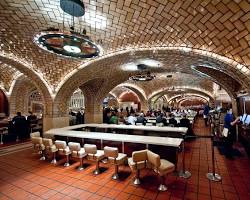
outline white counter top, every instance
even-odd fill
[[[70,126],[71,128],[70,127],[71,131],[73,129],[89,127],[104,128],[121,129],[139,130],[148,131],[166,132],[177,132],[182,134],[186,134],[188,129],[184,127],[166,127],[168,126],[163,127],[151,126],[147,126],[139,125],[141,126],[131,125],[126,125],[120,124],[122,125],[110,124],[82,124],[80,125]],[[68,127],[64,127],[68,130],[69,130]]]
[[[149,144],[159,145],[175,147],[180,147],[181,143],[182,143],[183,139],[177,138],[164,137],[144,136],[133,135],[121,134],[104,133],[100,132],[93,132],[77,131],[69,130],[67,126],[63,128],[57,129],[52,129],[46,132],[45,135],[55,135],[69,137],[84,138],[91,139],[95,139],[111,141],[126,142],[136,143]]]

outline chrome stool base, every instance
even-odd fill
[[[46,160],[45,156],[43,156],[39,159],[42,160]]]
[[[139,178],[135,178],[134,183],[133,181],[134,185],[140,185],[141,183]]]
[[[56,165],[57,161],[58,160],[54,159],[51,161],[51,165],[52,164]]]
[[[119,175],[117,174],[113,174],[112,179],[116,180],[119,179]]]
[[[100,174],[100,170],[97,170],[97,169],[93,171],[93,174],[96,175]]]
[[[67,161],[64,165],[64,167],[69,167],[70,165]]]
[[[180,171],[179,173],[179,177],[187,179],[191,177],[191,173],[188,171]]]
[[[76,169],[79,171],[86,169],[85,168],[81,166],[80,166]]]
[[[216,174],[211,173],[207,173],[207,178],[211,181],[213,181],[218,182],[222,180],[220,179],[222,179],[220,175],[215,173]]]
[[[167,191],[167,187],[163,184],[160,184],[158,188],[159,191]]]

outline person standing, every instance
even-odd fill
[[[147,121],[144,116],[144,113],[143,112],[141,113],[140,114],[137,118],[136,123],[140,123],[144,125],[145,125]]]
[[[204,107],[203,116],[205,122],[205,126],[208,126],[208,121],[209,113],[210,109],[208,104],[207,103]]]
[[[32,113],[32,111],[29,111],[29,115],[27,117],[27,123],[29,131],[30,134],[32,131],[32,127],[36,125],[37,123],[37,116]]]
[[[17,114],[12,120],[13,126],[14,128],[14,132],[17,137],[16,140],[18,141],[20,139],[24,139],[28,131],[28,125],[25,117],[21,115],[21,112],[17,112]]]
[[[235,139],[236,133],[236,125],[240,120],[240,118],[238,117],[235,119],[232,112],[232,110],[231,108],[227,110],[227,114],[225,115],[224,122],[224,128],[228,129],[228,133],[226,138],[225,136],[225,146],[224,144],[225,150],[225,154],[226,158],[233,159],[233,143]]]
[[[84,110],[82,107],[78,112],[76,116],[76,123],[79,124],[84,124],[85,119],[84,118]]]

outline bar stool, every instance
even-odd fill
[[[33,146],[34,151],[38,151],[39,154],[42,154],[42,158],[41,156],[40,160],[45,160],[44,149],[45,151],[45,146],[43,144],[42,137],[32,137],[31,139]]]
[[[161,182],[158,188],[159,191],[166,191],[167,189],[166,185],[165,184],[165,175],[166,175],[174,171],[175,169],[175,165],[172,163],[164,159],[160,159],[160,157],[159,155],[152,152],[148,150],[147,153],[148,161],[153,165],[152,167],[155,173],[156,172],[161,178]]]
[[[147,167],[147,150],[141,150],[139,151],[135,151],[132,153],[132,157],[130,158],[128,158],[128,163],[131,169],[131,170],[136,172],[134,183],[135,185],[139,185],[140,183],[140,170]]]
[[[44,138],[43,139],[43,144],[45,147],[45,151],[48,152],[52,153],[53,154],[53,158],[51,162],[52,164],[56,164],[57,162],[56,157],[56,153],[58,150],[54,144],[53,143],[52,139]]]
[[[106,158],[107,156],[109,163],[116,165],[115,166],[115,172],[112,176],[112,179],[116,180],[119,179],[118,170],[119,165],[123,165],[127,157],[127,155],[122,153],[120,153],[118,152],[118,148],[114,147],[110,147],[106,146],[104,148],[104,153]]]
[[[92,144],[84,144],[84,148],[86,153],[88,154],[87,158],[88,160],[92,160],[96,162],[96,169],[92,172],[96,175],[100,174],[99,164],[99,160],[100,161],[105,158],[104,151],[102,150],[97,150],[97,149],[96,145]]]
[[[69,156],[71,153],[71,152],[65,141],[56,140],[55,143],[56,148],[58,149],[58,153],[59,155],[63,155],[66,156],[66,161],[64,165],[66,167],[70,166],[69,161]]]
[[[81,147],[80,143],[73,142],[69,142],[68,145],[71,152],[71,156],[77,158],[81,159],[80,160],[80,166],[78,168],[79,171],[84,169],[83,164],[83,158],[87,156],[88,154],[86,153],[84,148],[81,148]]]

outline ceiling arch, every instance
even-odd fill
[[[3,56],[0,52],[0,61],[10,66],[15,69],[14,71],[17,73],[16,71],[18,70],[20,73],[26,76],[32,80],[36,84],[39,89],[43,91],[44,95],[47,95],[47,98],[53,96],[53,95],[52,91],[50,87],[47,83],[39,73],[32,69],[32,66],[28,63],[18,59],[19,58],[12,57],[9,55],[4,54]]]
[[[147,97],[143,89],[139,86],[135,84],[127,82],[123,82],[125,83],[122,83],[115,87],[114,89],[117,88],[123,88],[121,87],[127,88],[131,90],[137,94],[138,96],[142,96],[140,97],[144,102],[144,100],[147,101]]]
[[[167,103],[169,103],[175,99],[180,98],[184,98],[185,95],[185,97],[192,96],[200,97],[206,100],[207,101],[212,100],[214,99],[210,99],[210,98],[207,94],[203,93],[188,93],[184,94],[176,94],[172,96],[168,99]]]
[[[122,71],[121,66],[126,63],[131,59],[131,55],[128,53],[120,55],[117,55],[111,58],[104,59],[91,63],[90,65],[86,66],[70,77],[63,85],[57,93],[68,91],[67,87],[71,87],[73,84],[76,89],[86,81],[90,80],[92,78],[101,77],[105,76],[108,79],[113,79],[111,80],[117,79],[116,83],[120,84],[127,80],[130,75],[135,72],[126,71]],[[167,51],[158,52],[156,60],[159,60],[164,65],[159,69],[152,69],[153,72],[157,72],[166,73],[177,71],[177,70],[182,73],[191,74],[199,78],[199,74],[191,68],[191,66],[196,65],[205,65],[208,63],[215,66],[222,66],[214,60],[209,59],[204,57],[198,57],[197,54],[188,56],[177,52]],[[139,59],[152,56],[152,51],[147,50],[137,54],[133,55],[133,59]],[[180,59],[185,61],[185,63],[180,64]],[[172,67],[177,65],[181,65],[178,67]],[[114,87],[117,85],[111,85]],[[221,80],[217,80],[218,82]]]
[[[167,47],[165,46],[159,47],[155,46],[157,47],[143,48],[135,47],[136,51],[135,49],[132,56],[130,48],[116,52],[105,55],[96,59],[93,59],[81,65],[66,76],[60,83],[55,90],[57,93],[64,83],[65,83],[81,70],[87,70],[87,66],[101,65],[101,63],[112,63],[118,67],[117,71],[121,71],[121,65],[135,60],[148,58],[152,58],[161,62],[162,62],[163,67],[159,69],[151,69],[151,71],[163,71],[167,72],[167,70],[175,71],[179,71],[192,74],[195,74],[193,67],[196,66],[209,66],[209,67],[230,75],[234,79],[245,87],[250,88],[250,79],[248,74],[250,74],[250,70],[246,67],[232,60],[227,58],[204,50],[200,50],[184,47]],[[116,57],[122,57],[123,59],[117,64]],[[218,82],[221,80],[218,77],[211,77]],[[157,49],[157,53],[153,53],[156,51]],[[248,82],[243,80],[249,80]]]
[[[180,94],[181,95],[176,95],[172,97],[168,100],[168,103],[172,103],[170,102],[176,99],[177,99],[177,103],[179,103],[181,101],[191,97],[198,98],[200,98],[206,101],[207,102],[209,102],[209,98],[208,100],[207,96],[204,96],[200,94],[195,94],[196,93],[192,94],[185,94],[185,96],[184,96]]]
[[[208,101],[207,100],[200,97],[192,97],[188,98],[184,98],[178,99],[177,103],[179,107],[180,106],[186,106],[182,104],[189,104],[189,106],[193,106],[198,104],[199,105],[203,105],[208,103]]]
[[[172,88],[163,88],[159,90],[152,94],[149,98],[149,100],[154,99],[152,98],[156,97],[155,100],[156,100],[162,96],[166,94],[169,94],[168,101],[172,100],[171,99],[171,93],[175,95],[177,92],[177,94],[180,93],[182,94],[187,93],[199,93],[203,95],[212,99],[214,99],[214,95],[209,91],[196,87],[190,87],[186,86],[188,87],[176,87],[176,91],[171,91],[170,89]]]

